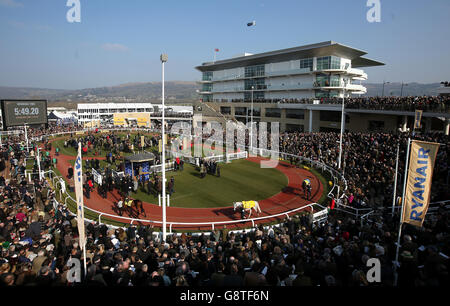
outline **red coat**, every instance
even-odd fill
[[[335,206],[335,201],[336,200],[332,199],[330,209],[333,210]]]

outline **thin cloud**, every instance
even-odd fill
[[[129,48],[126,46],[121,44],[113,43],[106,43],[101,46],[102,48],[103,49],[107,51],[115,51],[124,52],[129,51]]]
[[[0,6],[15,8],[18,7],[23,7],[25,6],[21,3],[14,0],[0,0]]]

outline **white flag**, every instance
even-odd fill
[[[81,146],[81,143],[78,143],[78,154],[75,163],[74,180],[75,186],[75,190],[77,205],[77,224],[79,235],[79,242],[81,250],[83,250],[85,246],[85,233],[84,214],[83,193],[82,170]]]

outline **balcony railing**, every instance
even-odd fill
[[[231,75],[216,77],[209,78],[207,79],[203,78],[202,81],[229,81],[250,78],[258,78],[280,76],[302,74],[308,74],[312,72],[320,72],[343,71],[347,73],[355,75],[362,78],[367,79],[367,74],[360,69],[350,68],[346,65],[342,65],[338,67],[332,67],[324,69],[318,69],[314,70],[311,68],[305,68],[293,69],[274,71],[266,71],[262,74],[249,75],[241,74]]]
[[[363,109],[374,110],[397,111],[413,112],[416,110],[422,110],[426,112],[445,113],[450,113],[450,98],[440,97],[385,97],[353,97],[349,98],[345,98],[345,107],[349,109]],[[315,104],[318,100],[320,105],[332,105],[334,104],[341,105],[343,98],[322,98],[300,99],[265,99],[255,98],[253,103],[266,103],[297,104]],[[233,99],[229,102],[236,103],[241,103],[245,102],[244,99]]]

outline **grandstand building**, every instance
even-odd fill
[[[77,107],[78,123],[80,125],[88,127],[88,126],[115,125],[119,122],[119,117],[123,119],[122,121],[124,126],[149,126],[150,124],[149,119],[145,119],[145,125],[142,121],[142,118],[147,117],[153,120],[160,120],[161,118],[162,107],[163,106],[149,103],[79,103]],[[165,114],[170,118],[167,120],[190,120],[192,117],[193,110],[192,106],[173,106],[165,105]],[[113,121],[116,116],[116,122]]]
[[[340,131],[341,104],[327,104],[326,99],[359,96],[368,92],[361,82],[368,79],[368,75],[360,68],[385,65],[384,63],[363,57],[367,52],[330,41],[320,43],[256,54],[245,53],[244,55],[213,62],[206,62],[195,68],[203,74],[200,81],[199,100],[194,107],[194,124],[197,125],[212,121],[224,123],[228,120],[234,120],[246,123],[251,120],[251,108],[253,103],[253,121],[280,122],[280,132],[289,131]],[[359,109],[346,109],[346,130],[362,132],[381,130],[392,131],[400,129],[405,130],[413,126],[414,118],[414,110],[403,111]],[[423,112],[423,126],[428,130],[448,131],[449,114]],[[304,99],[312,100],[314,103],[304,103]]]

